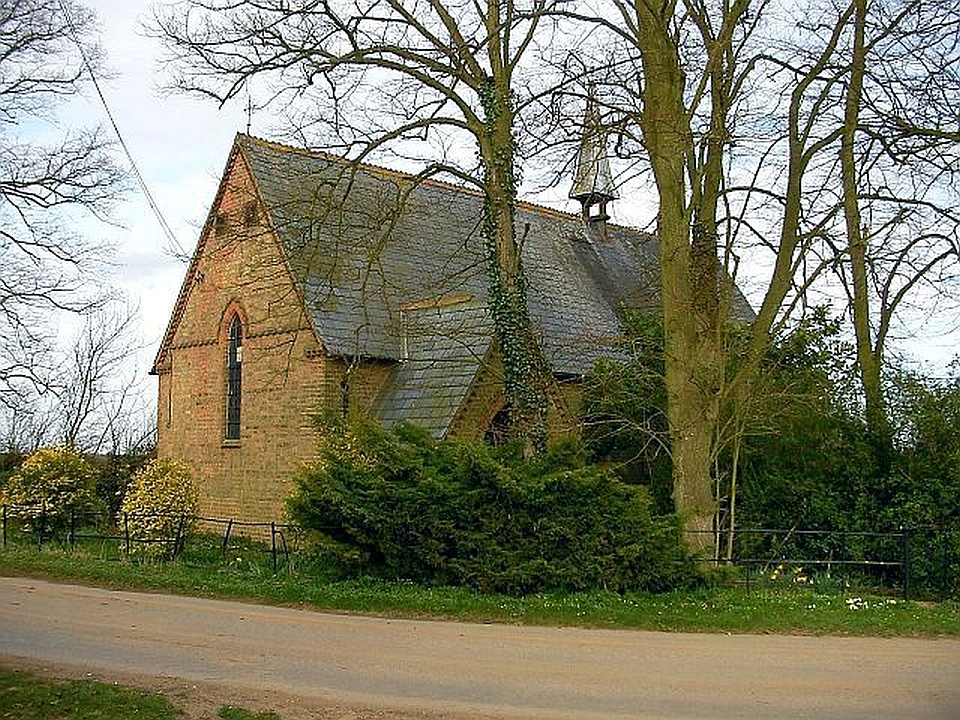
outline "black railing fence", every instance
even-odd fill
[[[299,531],[294,525],[274,522],[250,522],[231,519],[196,518],[199,528],[203,531],[220,538],[219,546],[221,554],[225,557],[229,556],[231,551],[242,545],[232,541],[239,539],[243,539],[242,546],[245,551],[253,546],[250,541],[259,541],[264,543],[266,552],[270,555],[273,573],[277,573],[283,563],[288,568],[291,555],[291,549],[288,543],[288,536]]]
[[[104,523],[100,514],[73,510],[69,513],[51,514],[43,508],[4,506],[0,509],[0,524],[2,528],[2,546],[5,550],[10,542],[22,546],[25,540],[40,550],[45,545],[74,547],[81,543],[95,541],[115,543],[116,557],[139,555],[138,551],[149,547],[158,550],[149,555],[173,561],[182,555],[187,545],[188,531],[218,538],[219,553],[225,558],[238,549],[247,554],[253,548],[270,556],[273,572],[278,572],[283,564],[289,562],[291,551],[288,544],[288,535],[297,528],[289,524],[274,522],[253,522],[173,514],[147,513],[120,513],[112,523]],[[167,532],[144,532],[139,529],[143,520],[159,520]]]
[[[902,527],[893,530],[872,532],[836,530],[736,528],[731,541],[729,528],[721,532],[703,531],[699,535],[710,535],[714,553],[705,558],[706,562],[740,568],[746,582],[793,584],[798,586],[843,587],[853,584],[886,589],[898,589],[906,599],[918,594],[944,599],[960,597],[960,528],[934,526]]]
[[[833,530],[738,528],[733,531],[702,531],[699,546],[711,548],[702,561],[735,569],[736,580],[745,584],[809,587],[826,590],[868,586],[885,591],[898,591],[905,597],[960,598],[960,527],[923,526],[873,532]],[[203,543],[208,554],[218,554],[225,565],[243,558],[237,556],[252,553],[268,556],[271,572],[291,571],[291,558],[310,552],[302,547],[303,530],[294,525],[274,521],[256,522],[195,516],[148,514],[121,514],[107,524],[100,515],[76,511],[56,515],[43,508],[2,506],[2,548],[54,545],[71,547],[98,541],[105,544],[104,556],[118,559],[142,554],[169,560],[181,558],[187,548]],[[156,519],[165,532],[139,532],[143,519]]]

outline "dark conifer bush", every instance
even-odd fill
[[[664,590],[692,581],[693,566],[683,552],[675,519],[652,515],[650,496],[644,487],[626,485],[605,469],[584,464],[580,453],[570,447],[559,449],[534,462],[525,462],[513,448],[495,450],[483,444],[440,441],[409,425],[387,431],[370,422],[345,423],[337,418],[324,419],[320,460],[302,469],[288,507],[292,520],[312,531],[318,548],[350,574],[370,574],[434,584],[467,585],[482,591],[521,594],[549,590]]]

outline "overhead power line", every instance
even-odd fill
[[[85,69],[90,77],[101,103],[140,187],[142,192],[167,239],[169,252],[177,257],[185,260],[189,257],[166,220],[159,206],[155,200],[123,136],[102,90],[96,75],[78,36],[75,28],[63,0],[58,1],[63,12],[73,40],[77,47]]]

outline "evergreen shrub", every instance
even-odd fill
[[[7,451],[5,452],[0,452],[0,491],[4,486],[8,478],[15,473],[27,456],[19,451]]]
[[[0,491],[0,502],[8,507],[8,516],[22,518],[28,528],[34,528],[41,522],[45,533],[56,535],[68,527],[73,513],[89,515],[97,510],[95,490],[96,482],[96,471],[77,451],[65,447],[39,449],[26,458],[17,470],[9,476]]]
[[[291,519],[311,532],[317,548],[349,574],[370,574],[428,584],[465,585],[486,592],[521,594],[551,590],[663,590],[687,583],[695,576],[692,564],[683,551],[676,519],[652,515],[650,496],[644,487],[625,485],[606,469],[584,464],[582,454],[566,447],[534,462],[523,461],[516,449],[496,450],[483,444],[435,440],[426,433],[406,424],[387,431],[370,421],[345,422],[328,416],[323,422],[320,460],[304,467],[296,478],[297,490],[287,504]]]
[[[146,465],[134,475],[127,487],[121,507],[129,534],[132,540],[131,553],[153,558],[175,555],[185,539],[196,527],[199,508],[199,490],[188,467],[183,463],[170,460],[156,459]]]

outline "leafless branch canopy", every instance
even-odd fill
[[[247,94],[287,116],[288,126],[279,130],[302,144],[320,144],[360,160],[389,153],[431,163],[436,172],[454,176],[458,181],[480,182],[475,145],[485,128],[484,96],[492,79],[511,88],[518,118],[544,80],[531,72],[531,47],[536,47],[555,1],[497,2],[367,0],[363,2],[316,0],[292,4],[283,0],[184,0],[159,10],[151,29],[168,47],[176,89],[210,97],[222,104]]]
[[[85,215],[105,221],[110,207],[123,188],[123,173],[111,157],[111,142],[99,129],[61,131],[55,123],[58,106],[82,90],[92,68],[98,67],[100,53],[94,42],[94,15],[69,0],[0,0],[0,269],[0,403],[13,402],[26,385],[43,385],[47,320],[58,311],[84,312],[100,302],[90,290],[101,254],[96,244],[82,238],[70,228]]]

